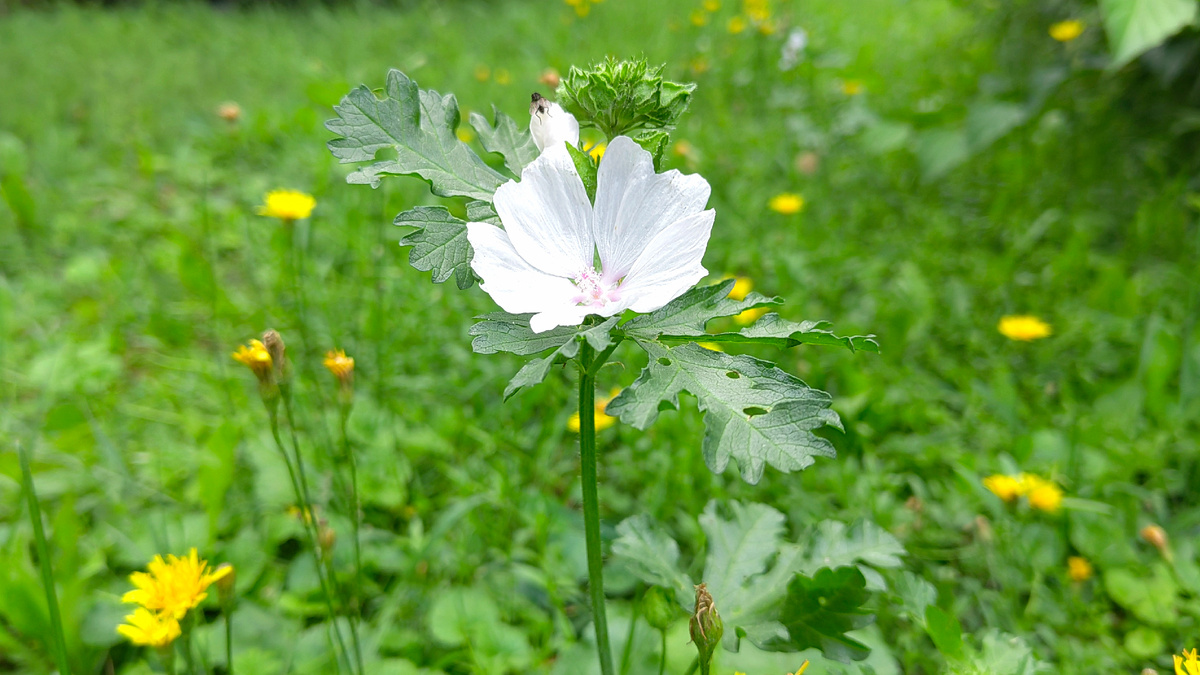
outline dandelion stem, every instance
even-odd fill
[[[29,451],[18,442],[17,447],[31,523],[33,527],[38,560],[52,631],[52,645],[55,659],[60,675],[70,675],[64,632],[56,592],[49,550],[42,522],[42,515],[31,472]]]
[[[187,668],[189,675],[196,675],[197,669],[192,647],[192,634],[195,624],[194,613],[189,612],[187,620],[188,624],[183,630],[181,648],[184,653]]]
[[[358,487],[356,460],[348,440],[347,423],[351,407],[347,404],[342,404],[340,413],[340,430],[343,454],[349,467],[351,480],[351,503],[353,511],[351,520],[355,571],[352,599],[352,607],[351,626],[354,633],[354,645],[360,673],[364,671],[360,645],[355,626],[361,618],[361,577],[362,573],[360,531],[361,508]]]
[[[595,381],[594,370],[599,367],[592,348],[585,342],[581,345],[580,360],[581,370],[579,396],[581,476],[588,575],[599,662],[602,675],[613,675],[614,671],[606,617],[598,496],[598,485],[594,411]]]
[[[234,675],[234,668],[232,658],[232,607],[227,607],[224,612],[225,618],[225,636],[226,658],[226,675]]]

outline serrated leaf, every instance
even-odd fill
[[[1101,0],[1100,5],[1113,57],[1111,68],[1119,68],[1148,50],[1159,45],[1197,19],[1197,0]]]
[[[780,615],[780,622],[788,631],[787,647],[797,651],[817,647],[828,658],[846,663],[867,658],[871,650],[865,645],[845,634],[849,631],[869,625],[875,617],[862,606],[871,597],[862,574],[856,567],[843,567],[835,569],[823,568],[811,578],[797,573],[789,584]]]
[[[437,91],[419,89],[416,83],[398,70],[388,72],[385,98],[379,99],[365,85],[353,90],[334,109],[339,117],[326,123],[327,129],[340,136],[326,144],[342,164],[374,161],[378,151],[388,147],[397,153],[396,159],[380,160],[347,176],[348,183],[378,186],[381,175],[416,175],[428,181],[434,194],[446,197],[461,196],[489,202],[496,188],[508,180],[490,167],[455,135],[460,116],[454,95],[441,96]]]
[[[632,139],[644,149],[651,154],[655,171],[661,170],[661,161],[670,138],[669,134],[664,131],[658,130],[640,132]]]
[[[709,502],[699,519],[700,525],[705,533],[708,549],[703,578],[714,598],[736,605],[741,604],[737,596],[749,579],[766,571],[768,562],[777,553],[784,528],[784,516],[779,512],[764,504],[731,502],[724,506],[715,500]]]
[[[1104,588],[1114,602],[1133,613],[1139,619],[1147,623],[1159,626],[1172,626],[1178,622],[1178,612],[1177,605],[1179,588],[1168,567],[1163,563],[1156,563],[1148,575],[1144,570],[1135,571],[1128,568],[1117,568],[1104,571]]]
[[[579,342],[573,337],[548,356],[532,360],[524,365],[510,381],[507,385],[503,396],[506,401],[521,390],[541,383],[544,379],[553,365],[560,360],[565,361],[575,357],[579,350]]]
[[[680,569],[679,560],[680,554],[678,545],[659,524],[646,514],[640,514],[626,519],[617,525],[617,537],[612,544],[612,555],[621,559],[633,574],[645,582],[672,590],[681,605],[687,608],[694,595],[692,582]]]
[[[750,293],[742,300],[732,300],[728,296],[737,280],[728,279],[713,285],[694,287],[658,310],[632,318],[621,327],[625,335],[640,340],[657,340],[661,335],[683,336],[704,336],[705,341],[710,337],[705,332],[707,322],[711,319],[736,315],[748,309],[782,303],[778,298],[768,298],[757,293]]]
[[[880,568],[897,568],[903,564],[899,556],[905,555],[905,549],[895,537],[874,522],[859,519],[853,522],[849,527],[843,522],[832,520],[822,521],[808,537],[810,544],[804,567],[805,572],[811,573],[822,567],[832,567],[849,566],[861,562]]]
[[[836,456],[832,444],[811,431],[826,424],[840,428],[840,420],[830,408],[831,397],[762,360],[711,351],[692,343],[670,348],[652,342],[643,344],[650,356],[650,362],[635,382],[609,404],[607,412],[640,429],[646,429],[657,417],[661,401],[677,409],[679,393],[685,391],[697,397],[700,409],[705,412],[706,431],[703,446],[706,463],[716,474],[724,471],[731,458],[736,461],[743,479],[752,484],[758,483],[767,464],[785,472],[800,470],[812,464],[814,456]]]
[[[495,312],[475,318],[480,320],[469,329],[469,334],[475,336],[472,342],[472,350],[480,354],[492,354],[502,351],[522,355],[531,355],[553,348],[559,347],[573,338],[577,331],[576,327],[568,326],[560,326],[542,333],[534,333],[528,324],[532,314],[511,314],[504,312]]]
[[[893,580],[892,591],[901,601],[901,609],[912,619],[921,624],[925,624],[925,611],[927,607],[936,603],[937,599],[937,590],[929,581],[911,572],[904,570]]]
[[[418,270],[432,272],[432,282],[441,284],[453,275],[459,288],[464,290],[474,283],[474,274],[470,266],[473,250],[467,238],[466,222],[452,216],[446,208],[439,206],[419,206],[396,216],[394,225],[418,227],[416,231],[406,235],[399,241],[400,245],[413,247],[409,255],[409,263]]]
[[[499,154],[504,158],[506,166],[516,177],[520,177],[523,168],[538,157],[539,153],[528,127],[521,127],[511,118],[493,106],[494,126],[488,122],[484,116],[474,111],[470,116],[470,123],[478,134],[481,143],[487,151]]]
[[[484,201],[471,201],[466,204],[466,209],[468,222],[478,222],[489,223],[497,226],[501,226],[501,222],[492,204]]]
[[[813,321],[795,322],[785,319],[774,313],[767,313],[754,324],[745,328],[737,333],[721,333],[691,336],[682,336],[663,334],[658,339],[665,343],[693,341],[697,338],[707,342],[750,344],[763,344],[785,349],[804,344],[844,347],[852,351],[862,351],[879,353],[879,346],[873,335],[844,337],[835,335],[828,327],[832,325],[825,321]]]

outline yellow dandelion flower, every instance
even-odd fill
[[[742,276],[736,276],[734,285],[729,293],[728,297],[733,300],[740,301],[745,299],[749,293],[753,290],[754,284],[750,278]]]
[[[613,388],[608,397],[595,400],[594,408],[594,424],[597,431],[609,428],[615,424],[618,418],[606,414],[606,410],[608,403],[620,393],[621,388]],[[580,432],[580,417],[578,413],[574,413],[569,419],[567,425],[569,430],[576,433]]]
[[[491,72],[489,67],[481,64],[476,67],[474,71],[474,76],[477,81],[481,82],[485,82],[489,80],[491,76]]]
[[[599,162],[606,150],[606,143],[601,142],[594,145],[589,151],[589,155]]]
[[[1011,476],[996,474],[983,479],[983,483],[984,487],[1003,500],[1010,503],[1023,493],[1021,482]]]
[[[1084,31],[1086,27],[1083,21],[1074,19],[1053,23],[1049,28],[1049,34],[1054,40],[1065,43],[1072,41],[1079,37]]]
[[[706,11],[711,12],[715,12],[719,10],[721,6],[720,0],[704,0],[703,7]]]
[[[232,354],[233,358],[251,369],[260,382],[265,384],[269,382],[272,374],[273,366],[271,355],[260,340],[251,339],[248,346],[239,346],[238,350]]]
[[[1198,655],[1198,650],[1194,648],[1190,651],[1185,649],[1182,653],[1182,657],[1178,655],[1174,655],[1174,663],[1176,675],[1200,675],[1200,655]]]
[[[745,18],[739,15],[730,18],[727,23],[727,31],[731,34],[739,34],[745,31],[747,27],[747,22]]]
[[[1030,341],[1047,337],[1053,333],[1049,324],[1034,316],[1028,315],[1009,315],[1001,318],[997,328],[1001,334],[1010,339],[1018,341]]]
[[[506,85],[510,84],[512,79],[509,71],[505,69],[498,69],[495,71],[494,78],[496,83],[502,85]]]
[[[747,326],[755,322],[770,310],[766,307],[759,307],[746,310],[740,313],[734,317],[734,321],[740,325]]]
[[[1082,557],[1076,556],[1071,556],[1068,560],[1068,575],[1071,580],[1078,583],[1085,581],[1093,576],[1094,571],[1093,567],[1089,561]]]
[[[470,127],[464,126],[460,126],[456,131],[456,136],[462,143],[469,143],[473,141],[476,136],[474,132]]]
[[[263,205],[258,208],[258,214],[275,218],[288,222],[308,218],[311,214],[316,204],[315,199],[309,194],[292,190],[274,190],[266,194]]]
[[[168,647],[173,641],[181,635],[181,629],[177,619],[172,616],[153,612],[143,607],[139,607],[131,614],[125,617],[125,624],[117,626],[117,632],[138,646],[148,646],[156,648]]]
[[[353,358],[346,356],[344,350],[330,350],[326,354],[322,364],[340,381],[345,381],[352,378],[355,362]]]
[[[1056,485],[1047,481],[1043,481],[1028,491],[1026,496],[1031,506],[1036,509],[1052,513],[1058,511],[1061,505],[1063,497],[1063,491]]]
[[[148,565],[148,572],[135,572],[129,577],[136,589],[128,592],[122,597],[123,602],[140,604],[143,608],[179,619],[207,597],[206,590],[210,585],[230,572],[230,568],[221,568],[208,572],[206,561],[199,560],[196,548],[192,548],[186,557],[168,556],[166,560],[157,555]]]
[[[793,215],[802,211],[805,205],[805,200],[801,195],[793,193],[781,193],[771,198],[768,203],[768,206],[771,210],[784,215]]]
[[[766,20],[758,25],[758,31],[761,35],[768,36],[775,34],[777,31],[777,26],[775,22],[770,20]]]
[[[742,6],[743,12],[749,19],[757,24],[767,21],[770,17],[770,7],[767,0],[743,0]]]
[[[697,27],[703,27],[709,22],[709,18],[707,14],[699,9],[690,13],[690,20],[692,24]]]
[[[859,94],[864,90],[864,86],[861,81],[855,80],[844,80],[841,85],[842,92],[847,96],[855,96]]]

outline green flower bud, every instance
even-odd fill
[[[642,612],[650,626],[664,632],[675,620],[683,615],[683,611],[675,599],[673,593],[664,588],[657,586],[651,586],[644,595],[642,601]]]
[[[562,78],[557,91],[558,104],[577,118],[581,126],[597,128],[610,139],[618,135],[633,136],[633,132],[660,129],[670,131],[689,104],[696,84],[682,84],[665,80],[662,76],[663,67],[651,68],[645,60],[631,61],[620,61],[610,58],[585,70],[574,67]],[[657,146],[661,141],[656,137],[653,143]]]
[[[715,648],[723,636],[723,623],[715,606],[712,596],[707,590],[706,585],[702,583],[696,586],[696,598],[695,609],[689,624],[691,638],[699,653],[699,659],[702,675],[707,675]]]

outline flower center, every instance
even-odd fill
[[[619,301],[619,282],[615,284],[606,283],[600,272],[588,266],[574,276],[573,280],[579,292],[573,299],[576,304],[600,308],[611,302]]]

